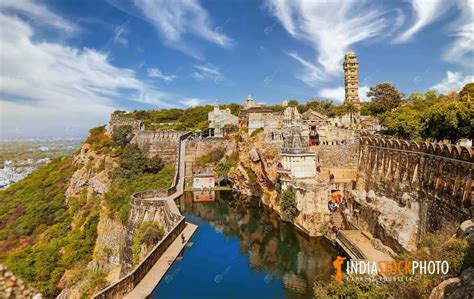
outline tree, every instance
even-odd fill
[[[291,100],[289,101],[288,102],[288,106],[292,107],[300,105],[299,104],[297,100]]]
[[[350,115],[350,126],[352,126],[353,118],[353,114],[358,112],[358,108],[353,104],[355,103],[348,103],[344,104],[344,109],[345,113],[349,113]]]
[[[142,174],[145,170],[149,161],[139,147],[135,144],[129,144],[124,148],[120,158],[120,165],[117,171],[117,175],[125,178],[129,178],[136,175]]]
[[[146,171],[152,173],[157,173],[164,167],[164,163],[161,157],[157,155],[156,155],[149,159],[148,160],[146,168]]]
[[[392,110],[398,107],[402,104],[402,99],[404,96],[395,86],[390,83],[381,83],[372,88],[371,86],[367,96],[372,99],[368,105],[369,109],[373,115],[379,115]]]
[[[467,84],[462,88],[462,89],[459,94],[462,99],[467,101],[471,101],[474,100],[474,82],[472,82]]]
[[[386,113],[386,114],[383,120],[383,124],[388,134],[396,136],[403,139],[414,139],[416,140],[421,139],[422,131],[423,127],[422,118],[423,113],[415,109],[410,105],[405,105],[394,110]]]
[[[112,139],[116,145],[117,145],[123,148],[124,147],[130,142],[134,135],[133,132],[133,128],[129,125],[125,125],[123,126],[119,126],[114,128],[112,135]]]
[[[472,102],[459,100],[458,94],[454,92],[446,96],[442,96],[438,103],[430,107],[425,116],[423,136],[426,138],[430,138],[439,141],[447,139],[452,143],[456,143],[459,139],[464,138],[474,139],[474,105]]]
[[[298,215],[299,212],[297,208],[296,201],[296,196],[292,186],[288,186],[284,192],[280,194],[279,204],[281,209],[286,216],[291,219]]]

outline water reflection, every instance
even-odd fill
[[[168,273],[178,272],[171,278],[175,282],[162,281],[154,293],[154,297],[159,293],[161,298],[179,294],[180,299],[188,295],[195,297],[203,296],[240,298],[244,296],[255,296],[259,294],[265,297],[311,297],[314,279],[328,280],[333,272],[332,262],[338,254],[331,243],[324,238],[307,238],[296,230],[292,225],[279,221],[278,215],[259,205],[258,201],[236,200],[230,192],[216,192],[216,202],[193,203],[193,195],[189,192],[179,199],[180,209],[190,222],[197,222],[199,228],[192,240],[193,245],[185,251],[183,259],[173,265]],[[193,292],[189,294],[177,285],[186,283],[191,285]],[[246,290],[242,283],[250,284],[251,290]]]

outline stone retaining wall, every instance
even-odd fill
[[[133,271],[115,283],[95,295],[94,298],[98,299],[121,298],[135,288],[143,278],[155,264],[173,241],[182,233],[186,225],[184,217],[182,215],[181,218],[177,225],[163,237],[163,238],[139,264]]]

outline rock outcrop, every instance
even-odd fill
[[[42,298],[41,294],[33,288],[27,285],[24,281],[20,279],[15,276],[10,272],[4,266],[0,264],[0,297],[6,299],[23,298],[27,298],[38,299]]]

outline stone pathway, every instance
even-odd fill
[[[345,230],[341,231],[348,240],[364,254],[369,261],[392,261],[393,259],[391,256],[374,248],[374,247],[371,243],[370,239],[363,235],[361,231],[357,230]]]
[[[129,299],[136,299],[147,298],[165,275],[168,270],[186,245],[196,230],[197,226],[190,223],[186,223],[186,227],[184,228],[183,233],[185,237],[185,243],[182,242],[181,235],[174,240],[174,241],[167,249],[160,258],[141,281],[131,292],[127,294],[124,298]]]

